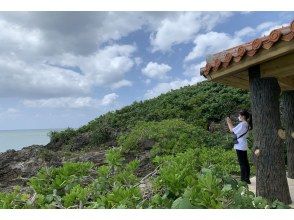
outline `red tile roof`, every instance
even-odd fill
[[[228,68],[232,63],[236,63],[240,62],[243,58],[247,56],[251,57],[258,53],[262,48],[267,50],[271,48],[274,44],[280,41],[290,41],[294,39],[294,19],[289,26],[279,28],[274,30],[267,36],[262,37],[254,40],[250,42],[240,45],[212,55],[212,58],[207,62],[205,67],[201,68],[200,74],[206,77],[209,73],[218,71],[223,68]]]

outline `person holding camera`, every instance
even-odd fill
[[[248,135],[248,131],[252,129],[252,117],[250,113],[246,110],[241,110],[238,116],[238,120],[240,121],[238,125],[234,127],[231,119],[228,116],[226,119],[229,129],[232,133],[234,137],[234,148],[236,151],[237,156],[240,167],[241,175],[241,181],[243,181],[248,184],[252,183],[250,181],[250,167],[249,165],[247,153],[248,147],[247,139]]]

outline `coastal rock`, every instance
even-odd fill
[[[78,154],[78,155],[64,160],[63,162],[93,162],[94,164],[99,166],[104,164],[105,156],[105,150],[100,150],[102,151],[97,151],[83,152],[82,154]]]
[[[8,150],[0,154],[0,191],[10,191],[14,186],[18,185],[22,187],[27,187],[27,182],[29,178],[37,174],[38,171],[43,167],[55,167],[62,166],[63,163],[68,162],[92,162],[98,166],[104,164],[105,154],[105,150],[101,149],[93,149],[87,152],[85,151],[76,151],[74,152],[62,150],[63,151],[55,151],[47,148],[41,145],[32,145],[24,148],[20,150]]]
[[[72,141],[73,143],[70,148],[71,151],[78,151],[82,149],[90,143],[90,134],[88,133],[81,133],[74,137]]]
[[[15,185],[25,186],[28,178],[36,174],[41,167],[46,166],[57,166],[62,164],[55,161],[58,161],[58,157],[55,158],[54,162],[50,161],[49,163],[40,157],[40,151],[43,146],[41,145],[31,145],[33,146],[25,147],[20,150],[9,150],[5,152],[0,154],[0,190],[12,188]]]

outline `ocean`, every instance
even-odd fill
[[[49,132],[52,131],[59,131],[64,129],[34,129],[28,130],[30,129],[26,130],[0,130],[0,152],[4,152],[9,149],[13,149],[18,150],[23,148],[24,147],[36,144],[39,145],[45,145],[50,142]]]

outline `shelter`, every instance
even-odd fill
[[[294,179],[294,20],[290,25],[273,30],[269,35],[255,39],[249,42],[212,55],[207,61],[206,66],[200,69],[200,74],[210,80],[238,88],[244,89],[250,91],[251,108],[253,119],[253,128],[254,148],[260,150],[260,153],[256,159],[256,166],[257,170],[256,177],[256,193],[272,201],[278,199],[288,205],[291,201],[286,175],[284,151],[282,143],[285,138],[288,152],[288,176]],[[280,95],[282,95],[282,103],[284,107],[285,137],[281,137],[280,100]]]

